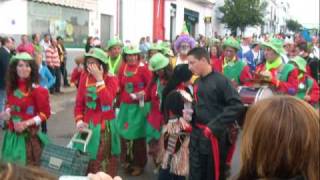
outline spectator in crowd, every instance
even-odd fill
[[[0,111],[2,111],[4,107],[6,96],[6,88],[5,84],[6,74],[9,63],[11,56],[11,52],[14,47],[11,38],[7,37],[3,37],[1,42],[2,46],[0,48]]]
[[[40,77],[39,82],[40,86],[41,86],[47,89],[51,88],[55,83],[56,78],[52,75],[48,68],[46,64],[42,62],[42,54],[40,53],[35,53],[35,59],[37,66],[38,64],[39,69],[39,73]]]
[[[72,84],[73,84],[78,88],[80,80],[81,75],[84,70],[84,64],[83,66],[84,61],[84,57],[83,56],[79,56],[75,58],[76,67],[73,70],[71,76],[71,80],[70,80]]]
[[[296,48],[297,54],[305,59],[307,64],[306,68],[307,74],[311,75],[317,82],[319,79],[319,63],[319,59],[310,56],[310,49],[308,48],[308,44],[305,42],[301,42],[303,43],[299,43]]]
[[[51,73],[55,76],[56,80],[56,81],[53,87],[49,89],[51,94],[57,93],[61,93],[60,88],[61,82],[60,62],[57,45],[58,45],[56,39],[52,38],[50,42],[51,45],[46,49],[45,53],[46,59],[46,63]]]
[[[246,61],[246,62],[250,68],[250,71],[253,72],[255,71],[256,67],[256,65],[261,64],[263,59],[263,53],[260,48],[260,44],[258,42],[254,42],[253,44],[252,42],[251,48],[248,52],[244,54],[244,58]]]
[[[58,35],[57,40],[58,46],[57,44],[58,51],[60,62],[60,69],[63,79],[64,85],[65,87],[69,87],[70,86],[67,77],[68,79],[68,75],[66,67],[67,63],[67,52],[64,46],[64,41],[62,37]]]
[[[241,145],[241,169],[237,180],[260,179],[266,179],[315,180],[320,179],[319,172],[319,163],[320,133],[319,114],[307,103],[294,97],[286,96],[277,96],[260,101],[249,109],[246,115]]]
[[[36,33],[37,34],[33,34],[32,37],[32,42],[34,49],[35,53],[42,53],[43,51],[42,46],[40,44],[40,34]]]
[[[319,37],[317,36],[313,36],[312,39],[312,48],[310,56],[315,58],[319,60],[320,60],[320,48]]]
[[[28,36],[26,35],[22,35],[21,38],[21,43],[17,48],[17,52],[19,53],[26,52],[31,55],[33,56],[34,54],[34,48],[32,44],[32,42],[31,44],[28,40]]]
[[[142,54],[144,59],[148,58],[147,57],[147,54],[149,49],[146,43],[146,41],[145,37],[143,37],[140,39],[139,46],[139,50],[141,51],[141,55]]]
[[[88,53],[91,48],[94,47],[94,38],[91,36],[90,35],[87,39],[85,47],[85,52]]]

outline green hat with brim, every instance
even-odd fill
[[[299,70],[305,72],[306,74],[306,64],[307,66],[306,60],[299,56],[294,57],[292,60],[291,58],[291,62],[294,62],[297,66]]]
[[[117,38],[112,38],[114,39],[110,39],[107,44],[106,50],[108,50],[113,47],[117,45],[121,47],[123,46],[123,44],[121,40]]]
[[[10,61],[11,63],[19,60],[30,61],[34,60],[30,54],[25,52],[21,53],[19,53],[13,56]]]
[[[154,45],[153,43],[149,49],[149,51],[153,50],[158,51],[162,51],[163,50],[163,46],[159,45],[161,44],[154,43]]]
[[[166,67],[169,63],[169,59],[162,54],[160,53],[156,53],[155,56],[154,54],[150,60],[149,65],[148,67],[150,71],[156,71]]]
[[[263,48],[264,47],[267,47],[272,49],[274,51],[279,55],[280,55],[284,52],[283,45],[283,41],[277,38],[271,38],[269,41],[265,42],[262,43]]]
[[[98,48],[91,48],[88,53],[86,53],[84,54],[85,58],[91,57],[96,59],[100,61],[105,64],[107,64],[108,60],[108,56],[106,54],[102,49]]]
[[[231,37],[230,37],[226,39],[223,44],[223,49],[225,49],[227,47],[231,47],[237,50],[238,50],[242,47],[240,47],[240,43],[235,39]]]
[[[220,40],[215,38],[212,38],[208,40],[208,45],[211,47],[215,45],[220,43]]]
[[[140,54],[141,52],[137,47],[132,45],[129,45],[125,47],[123,52],[125,52],[123,53],[129,55],[134,54]]]

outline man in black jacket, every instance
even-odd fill
[[[5,86],[6,74],[8,66],[11,56],[11,51],[14,46],[13,47],[13,42],[11,38],[7,37],[3,37],[1,40],[2,47],[0,47],[0,112],[4,110],[4,105],[6,97],[5,93],[6,91]]]
[[[245,109],[236,90],[228,79],[219,73],[213,72],[210,63],[210,58],[208,52],[202,48],[193,48],[188,54],[189,69],[200,78],[196,81],[194,89],[194,95],[196,102],[194,109],[195,112],[192,123],[193,127],[189,149],[190,149],[190,171],[189,180],[210,180],[217,179],[221,180],[226,179],[225,171],[226,169],[226,160],[228,151],[231,145],[228,139],[228,127],[241,118]]]

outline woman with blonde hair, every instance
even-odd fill
[[[320,131],[319,114],[307,103],[294,97],[284,96],[276,96],[271,98],[263,100],[252,106],[247,112],[243,132],[241,148],[241,169],[237,180],[258,179],[301,179],[316,180],[320,179],[319,172],[319,163]]]

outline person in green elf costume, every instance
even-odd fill
[[[261,44],[264,49],[264,54],[266,62],[257,66],[255,74],[255,80],[261,83],[266,83],[270,86],[275,88],[276,92],[286,94],[294,95],[297,93],[298,85],[298,69],[293,66],[291,63],[285,64],[280,55],[284,52],[282,40],[276,38],[272,38],[268,41]]]
[[[238,59],[236,52],[241,48],[239,42],[233,38],[229,37],[224,41],[223,45],[224,53],[224,57],[223,61],[219,61],[222,63],[222,74],[226,76],[229,80],[230,79],[235,86],[241,86],[245,85],[246,86],[250,86],[252,81],[252,75],[251,75],[249,66],[242,60]],[[217,67],[213,69],[220,69]]]
[[[5,111],[0,113],[0,121],[5,120],[5,126],[2,149],[2,153],[1,161],[16,163],[22,165],[27,165],[40,166],[40,158],[43,146],[49,143],[49,138],[38,129],[41,123],[49,119],[50,115],[49,95],[48,90],[39,85],[39,78],[38,67],[32,57],[27,53],[20,53],[11,58],[8,71],[7,84],[7,99]]]
[[[295,56],[291,61],[291,63],[293,63],[299,71],[298,80],[298,91],[296,95],[296,97],[306,101],[312,105],[317,108],[319,107],[319,87],[316,81],[311,76],[307,74],[306,66],[307,66],[306,60],[299,56]]]
[[[153,56],[154,55],[157,53],[162,52],[163,48],[161,45],[162,44],[155,43],[151,44],[151,46],[148,51],[148,54],[149,62],[150,60]]]
[[[74,115],[76,123],[76,127],[78,131],[82,131],[84,128],[88,128],[92,130],[92,136],[89,142],[86,150],[90,156],[90,160],[87,172],[90,173],[95,173],[101,171],[105,171],[102,164],[106,165],[106,172],[113,176],[115,176],[117,172],[117,157],[120,153],[120,139],[116,131],[115,113],[113,107],[113,100],[115,99],[118,88],[118,78],[108,73],[108,58],[105,52],[99,48],[93,48],[88,51],[90,52],[84,54],[85,58],[84,65],[84,71],[81,76],[79,83],[74,110]],[[73,143],[73,147],[83,151],[82,147],[78,144]]]
[[[117,75],[117,74],[122,62],[122,56],[121,56],[123,44],[120,39],[116,38],[113,38],[108,41],[107,46],[105,50],[107,51],[108,55],[108,59],[107,66],[108,64],[109,73],[113,73],[111,74]]]
[[[140,51],[136,46],[128,45],[124,50],[123,54],[124,62],[119,71],[118,75],[120,88],[119,93],[119,112],[117,118],[118,131],[122,138],[122,143],[121,141],[122,149],[121,160],[125,168],[131,175],[136,176],[142,173],[147,161],[146,150],[146,123],[147,115],[150,109],[150,103],[144,101],[146,100],[145,96],[147,91],[147,86],[151,80],[152,75],[147,66],[140,61]]]
[[[148,86],[147,98],[151,103],[151,110],[148,115],[147,118],[146,131],[147,135],[146,135],[148,146],[149,144],[148,154],[152,156],[154,162],[157,166],[156,162],[159,149],[159,145],[158,143],[160,136],[162,124],[164,123],[164,119],[163,114],[160,109],[161,105],[162,95],[163,90],[172,74],[172,68],[169,63],[169,59],[160,53],[156,53],[150,60],[148,68],[153,72],[152,79]]]

